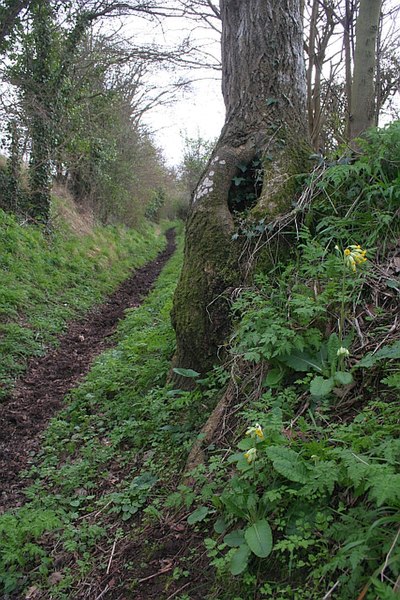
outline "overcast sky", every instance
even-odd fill
[[[163,85],[170,79],[181,77],[193,80],[188,89],[183,92],[179,92],[174,103],[169,106],[163,106],[148,113],[144,118],[144,122],[154,134],[155,143],[163,150],[167,163],[171,166],[178,165],[181,161],[183,156],[184,136],[195,138],[199,136],[207,140],[214,139],[218,137],[224,122],[225,110],[221,89],[220,72],[213,70],[185,70],[175,72],[177,73],[156,74],[155,81]],[[124,22],[123,31],[134,38],[135,44],[159,44],[171,48],[176,45],[190,34],[193,41],[204,48],[219,60],[220,54],[220,42],[218,33],[202,27],[200,23],[189,22],[182,19],[165,19],[161,26],[142,19],[133,18]]]

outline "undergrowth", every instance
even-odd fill
[[[6,593],[18,598],[30,588],[42,597],[65,598],[79,597],[81,581],[90,578],[91,571],[103,566],[109,557],[97,552],[98,544],[104,544],[108,553],[110,540],[119,540],[127,536],[122,527],[145,505],[150,492],[155,489],[165,465],[165,456],[175,457],[175,463],[182,463],[182,445],[188,444],[193,435],[185,424],[172,424],[179,416],[179,406],[175,406],[165,387],[165,381],[174,347],[174,339],[169,320],[173,292],[181,259],[180,250],[163,270],[154,290],[141,307],[129,310],[116,335],[118,345],[98,358],[84,383],[70,394],[67,408],[52,420],[44,438],[42,449],[29,476],[36,481],[26,492],[28,502],[20,509],[0,516],[1,555],[0,562],[0,579]]]
[[[58,223],[57,229],[45,235],[40,228],[19,222],[13,217],[0,210],[0,399],[8,393],[15,378],[23,372],[29,357],[42,355],[50,343],[64,330],[66,322],[81,315],[115,289],[133,268],[139,267],[153,258],[166,242],[163,236],[157,236],[152,228],[144,228],[141,233],[121,227],[95,227],[92,232],[82,236],[74,234],[69,228],[67,223]]]
[[[293,248],[288,258],[274,260],[274,267],[267,273],[259,272],[252,286],[243,291],[234,305],[237,325],[232,339],[231,366],[241,393],[227,426],[236,430],[236,442],[229,436],[216,454],[211,452],[208,469],[193,473],[200,486],[205,484],[210,492],[197,499],[198,506],[189,518],[193,522],[214,523],[215,534],[204,541],[218,580],[208,597],[222,600],[260,598],[308,600],[326,598],[368,600],[397,598],[400,590],[400,443],[399,432],[400,344],[398,324],[399,289],[400,122],[383,130],[371,131],[363,144],[364,155],[354,163],[349,160],[321,165],[308,182],[314,193],[304,224],[297,227],[297,237],[290,231],[280,231]],[[240,383],[241,372],[253,372],[253,382]]]
[[[175,344],[169,318],[180,253],[165,268],[156,287],[142,307],[129,311],[118,332],[119,344],[99,358],[84,383],[71,394],[67,409],[50,425],[41,454],[31,475],[37,480],[27,493],[29,501],[23,508],[0,518],[0,530],[5,540],[1,570],[7,592],[15,595],[35,586],[44,598],[96,597],[105,590],[112,594],[141,592],[139,576],[161,543],[151,537],[158,524],[172,523],[185,539],[185,548],[168,571],[159,574],[158,598],[229,600],[271,599],[278,600],[391,600],[398,597],[400,576],[400,444],[399,431],[400,343],[398,334],[400,165],[400,123],[382,130],[369,133],[361,159],[321,165],[308,183],[314,194],[304,221],[279,233],[292,249],[265,274],[260,270],[249,288],[242,290],[233,307],[235,326],[228,363],[201,379],[196,372],[177,368],[179,375],[194,378],[195,390],[184,392],[165,382]],[[181,482],[182,468],[203,421],[232,380],[236,396],[212,444],[205,448],[206,462],[189,473],[194,485]],[[105,577],[115,549],[138,539],[134,561],[126,557],[122,582]],[[256,235],[265,235],[264,227],[258,227]]]

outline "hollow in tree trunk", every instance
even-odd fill
[[[177,338],[176,366],[194,369],[204,373],[213,363],[229,331],[229,305],[226,299],[241,280],[238,258],[238,244],[231,239],[235,229],[234,218],[238,213],[251,213],[269,220],[287,212],[293,199],[294,175],[302,170],[307,141],[306,89],[300,0],[271,1],[261,0],[221,0],[222,38],[222,89],[226,107],[226,121],[215,149],[194,193],[192,209],[187,224],[184,264],[175,295],[172,316]]]

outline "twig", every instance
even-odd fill
[[[173,598],[184,589],[189,586],[191,582],[189,582],[187,583],[174,592],[169,596],[168,596],[167,600],[171,600]]]
[[[97,596],[95,600],[100,600],[107,592],[110,588],[108,584],[107,584],[104,590]]]
[[[393,550],[397,543],[400,533],[400,528],[399,528],[391,546],[386,556],[384,564],[381,570],[381,581],[385,580],[384,579],[384,572],[386,569],[388,565],[390,556]]]
[[[138,579],[138,583],[142,583],[147,581],[158,576],[163,574],[171,570],[173,566],[173,564],[169,564],[169,565],[165,567],[159,571],[151,575],[146,577],[139,580]]]
[[[336,588],[339,584],[340,582],[338,579],[335,584],[332,587],[326,594],[323,598],[323,600],[328,600],[330,597],[332,593]]]
[[[115,538],[112,549],[108,564],[106,573],[107,575],[109,574],[112,562],[115,551],[117,540],[117,538]]]
[[[379,343],[375,349],[372,354],[374,355],[386,342],[389,338],[391,333],[397,331],[397,322],[398,318],[396,315],[395,320],[395,322],[394,323],[390,329],[386,337]]]

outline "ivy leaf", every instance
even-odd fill
[[[191,369],[177,368],[173,368],[173,371],[177,374],[184,377],[191,378],[195,378],[197,377],[201,374]]]
[[[187,521],[189,525],[192,525],[205,519],[209,511],[209,508],[205,506],[201,506],[191,513],[188,518]]]
[[[242,573],[247,567],[248,561],[251,551],[247,544],[242,544],[236,551],[233,555],[231,559],[230,566],[230,571],[232,575],[238,575]]]
[[[310,392],[313,396],[320,397],[327,396],[331,392],[333,388],[335,383],[333,378],[326,379],[320,376],[316,376],[311,382],[310,387]]]
[[[269,524],[264,518],[255,522],[253,525],[246,529],[244,536],[247,543],[251,551],[257,556],[261,558],[266,558],[271,553],[273,544],[272,539],[272,532]]]

